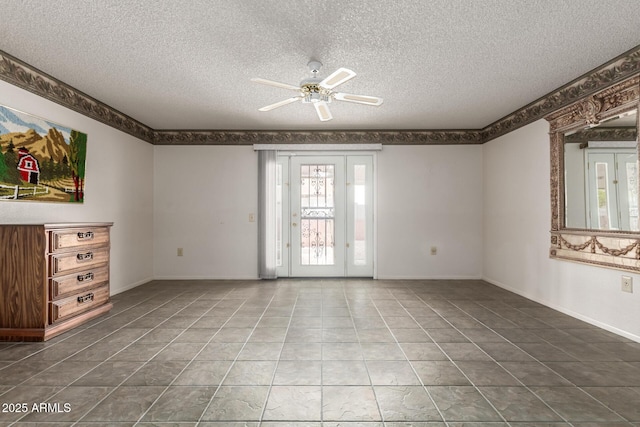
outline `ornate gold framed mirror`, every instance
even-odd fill
[[[550,257],[555,258],[638,272],[640,268],[639,162],[640,158],[638,147],[638,111],[640,96],[640,76],[634,76],[555,112],[546,117],[550,124],[551,164],[551,240]]]

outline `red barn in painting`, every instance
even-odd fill
[[[33,184],[39,184],[39,172],[40,174],[39,165],[37,159],[30,154],[27,148],[21,148],[18,150],[19,156],[18,164],[17,168],[20,174],[21,179],[26,182]]]

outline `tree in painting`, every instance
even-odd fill
[[[84,183],[85,167],[86,151],[87,135],[72,129],[70,134],[69,155],[69,164],[75,188],[75,201],[79,201],[83,199],[84,195]]]
[[[0,166],[0,181],[16,184],[20,184],[20,176],[16,168],[18,162],[18,158],[13,141],[10,138],[9,141],[6,145],[4,153],[2,153],[2,144],[0,144],[0,161],[3,163]]]

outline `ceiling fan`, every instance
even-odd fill
[[[382,105],[383,99],[378,97],[372,96],[358,95],[333,91],[336,87],[346,82],[356,76],[356,73],[351,70],[344,68],[340,68],[327,77],[323,79],[317,77],[319,71],[322,64],[317,61],[310,61],[308,64],[312,77],[302,80],[298,86],[278,82],[259,78],[252,78],[251,81],[257,83],[290,90],[298,92],[298,95],[270,105],[260,108],[259,111],[269,111],[282,106],[295,102],[300,101],[313,104],[320,120],[327,121],[333,118],[328,105],[334,100],[350,102],[368,105],[377,106]]]

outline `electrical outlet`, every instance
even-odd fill
[[[437,248],[436,246],[432,246],[430,249],[430,254],[433,255],[437,255]]]
[[[633,288],[632,277],[628,276],[622,276],[621,281],[621,290],[624,292],[633,293]]]
[[[182,257],[183,255],[183,248],[177,248],[177,256]]]

